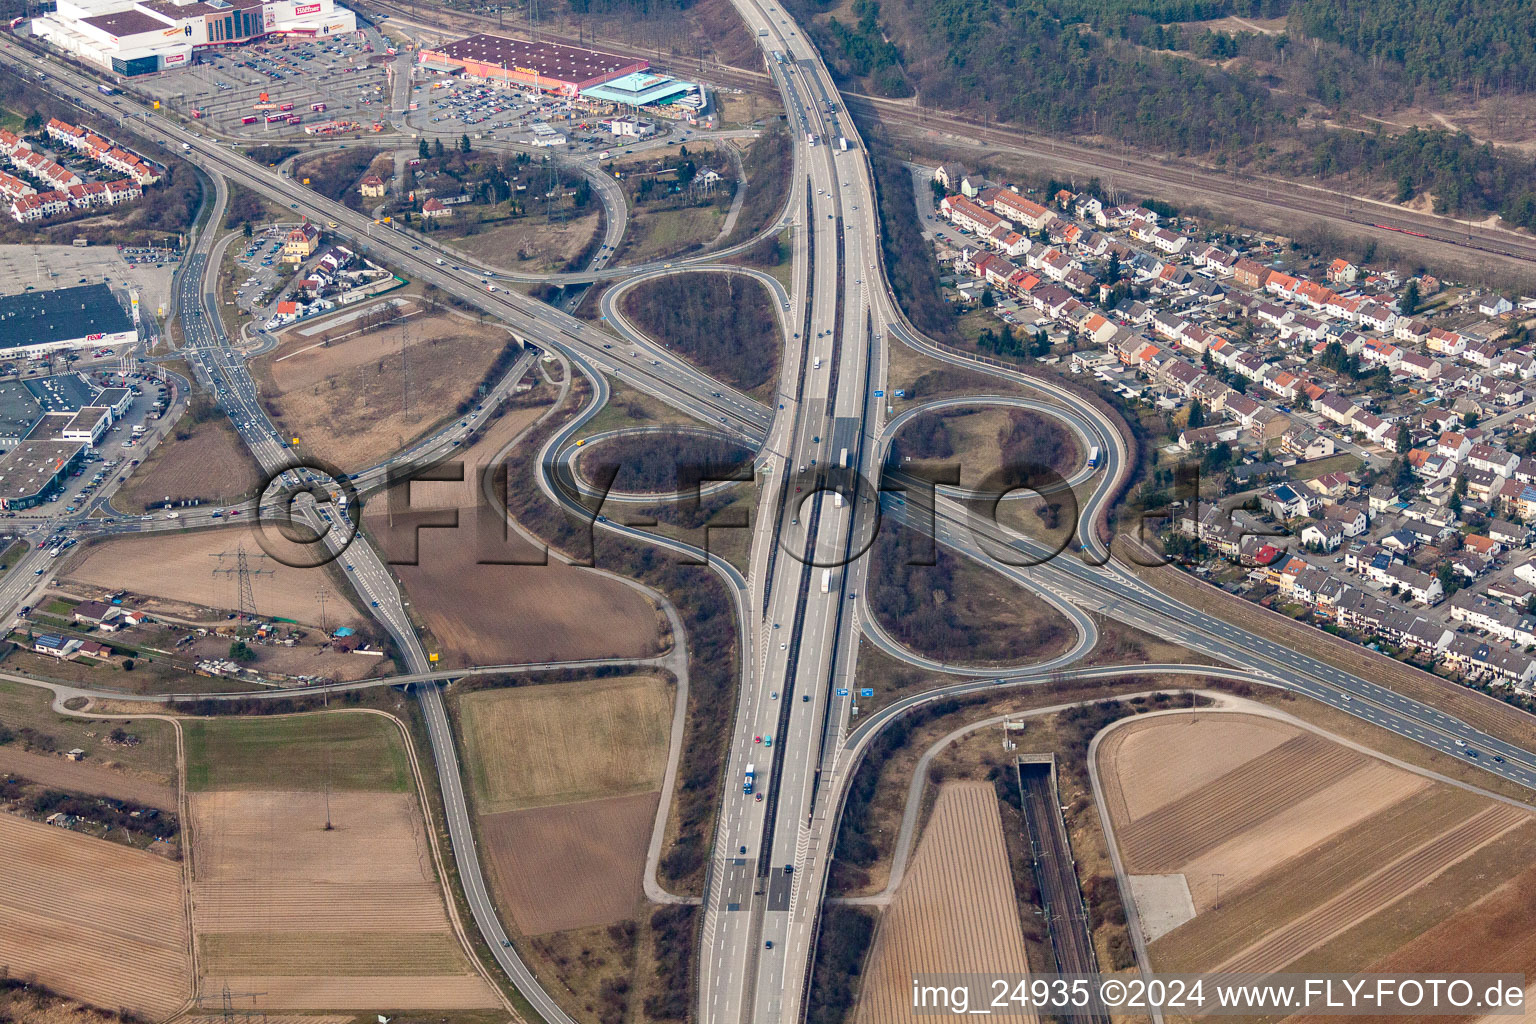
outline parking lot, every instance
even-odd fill
[[[0,294],[17,294],[25,291],[59,289],[85,284],[106,283],[116,288],[138,289],[141,309],[147,322],[155,320],[156,311],[168,307],[172,275],[177,267],[176,254],[167,249],[138,250],[101,246],[77,247],[65,245],[0,245]]]
[[[566,138],[566,146],[548,147],[559,151],[583,153],[615,148],[621,141],[631,143],[636,140],[616,140],[598,126],[604,115],[591,114],[576,107],[567,99],[485,84],[478,81],[428,74],[413,81],[410,99],[418,108],[408,113],[408,125],[438,133],[462,132],[474,139],[489,139],[533,145],[535,137],[531,126],[541,122]],[[673,127],[664,121],[657,125],[661,138]],[[680,138],[684,126],[675,126]]]
[[[303,134],[303,125],[333,120],[356,121],[364,133],[389,115],[389,89],[385,48],[388,44],[374,29],[361,29],[355,34],[323,40],[275,40],[201,53],[198,64],[162,75],[152,91],[168,106],[189,116],[194,108],[213,131],[259,141]],[[264,92],[273,109],[256,109]],[[298,124],[283,123],[295,115],[301,120]],[[269,125],[266,118],[283,119]]]
[[[272,227],[250,239],[245,248],[235,251],[236,274],[234,282],[235,290],[234,298],[240,308],[252,313],[259,308],[261,297],[291,275],[291,268],[278,261],[286,234],[287,228]]]

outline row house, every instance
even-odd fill
[[[1300,380],[1296,375],[1270,363],[1261,374],[1261,382],[1265,389],[1280,398],[1287,401],[1294,400]]]
[[[1393,336],[1396,340],[1427,345],[1432,327],[1428,322],[1419,318],[1401,317],[1394,326]]]
[[[1264,359],[1259,353],[1248,351],[1235,358],[1231,364],[1231,369],[1243,377],[1256,381],[1260,380],[1267,364]]]
[[[1203,355],[1214,337],[1211,333],[1198,325],[1187,323],[1179,330],[1178,339],[1181,347],[1188,350],[1196,355]]]
[[[112,197],[104,183],[96,182],[74,185],[64,190],[69,198],[70,206],[79,209],[97,208],[110,205],[112,201]]]
[[[18,197],[10,205],[10,211],[13,218],[22,223],[30,223],[46,219],[66,212],[69,208],[68,198],[66,194],[56,190]]]
[[[1149,229],[1144,228],[1138,233],[1138,237],[1152,245],[1160,251],[1169,254],[1180,254],[1190,245],[1190,240],[1184,235],[1161,228],[1155,228]]]
[[[1449,603],[1450,620],[1464,623],[1482,632],[1524,645],[1536,643],[1536,617],[1527,616],[1506,605],[1491,600],[1480,594],[1465,590],[1453,595]]]
[[[37,189],[27,182],[13,175],[0,171],[0,194],[7,199],[14,199],[23,196],[36,194]]]
[[[1359,311],[1359,322],[1382,332],[1390,332],[1395,324],[1397,316],[1389,307],[1377,302],[1371,302],[1362,307]]]
[[[1456,332],[1448,331],[1438,327],[1432,327],[1424,340],[1424,344],[1430,352],[1449,357],[1457,357],[1464,353],[1468,345],[1468,338]]]
[[[1536,675],[1536,660],[1520,651],[1512,650],[1463,635],[1457,635],[1450,640],[1442,653],[1443,660],[1465,675],[1521,686],[1529,686]]]
[[[1463,361],[1483,369],[1494,369],[1501,360],[1499,349],[1493,343],[1484,341],[1468,345],[1461,355]]]
[[[1261,507],[1278,519],[1290,519],[1309,516],[1318,503],[1315,497],[1288,484],[1281,484],[1260,496],[1259,500]]]
[[[1055,249],[1051,249],[1039,255],[1039,260],[1031,258],[1027,262],[1044,276],[1059,283],[1063,281],[1068,273],[1073,267],[1071,260],[1063,253]]]
[[[1262,265],[1253,259],[1245,257],[1237,260],[1233,267],[1233,277],[1238,284],[1248,288],[1255,289],[1259,288],[1269,271]]]
[[[1295,340],[1303,342],[1319,342],[1328,335],[1327,325],[1315,318],[1302,314],[1294,314],[1287,323],[1280,324],[1280,337],[1285,340]]]
[[[1352,284],[1358,276],[1358,268],[1353,264],[1341,258],[1336,258],[1330,265],[1327,272],[1328,280],[1334,284]]]
[[[1344,296],[1336,295],[1324,306],[1324,311],[1334,317],[1345,321],[1351,324],[1359,324],[1361,311],[1367,302],[1364,298],[1357,296]]]
[[[63,189],[83,181],[77,174],[64,168],[41,153],[31,152],[23,156],[19,155],[12,160],[18,170],[34,179],[58,189]]]
[[[1035,231],[1043,230],[1053,221],[1058,219],[1054,213],[1046,207],[1008,189],[1000,189],[992,198],[992,208],[996,214]]]
[[[1354,538],[1364,535],[1369,526],[1369,518],[1364,508],[1352,502],[1340,502],[1327,505],[1320,511],[1323,520],[1338,525],[1346,538]]]
[[[1443,598],[1443,588],[1438,578],[1408,565],[1390,564],[1380,570],[1373,565],[1367,565],[1361,574],[1387,588],[1396,588],[1399,592],[1408,594],[1412,600],[1431,607]]]
[[[1344,540],[1344,531],[1340,525],[1326,520],[1321,520],[1308,523],[1300,532],[1300,539],[1303,544],[1328,552],[1336,551]]]
[[[940,205],[941,212],[951,223],[981,235],[986,235],[999,225],[1011,229],[1012,224],[996,214],[983,208],[973,201],[962,196],[954,195],[944,197]]]
[[[1504,377],[1517,377],[1528,380],[1536,376],[1536,359],[1528,352],[1517,350],[1512,350],[1504,352],[1493,368],[1495,373]]]
[[[1337,297],[1337,293],[1315,282],[1300,278],[1292,288],[1291,295],[1313,309],[1325,309],[1331,301]]]
[[[1294,276],[1278,270],[1270,270],[1264,278],[1264,289],[1279,296],[1288,296],[1297,284],[1299,279]]]
[[[1208,244],[1192,255],[1191,260],[1195,266],[1210,269],[1218,274],[1232,275],[1239,258],[1234,251],[1215,244]]]
[[[1252,307],[1249,312],[1255,318],[1266,322],[1277,328],[1287,321],[1292,315],[1291,311],[1285,307],[1274,303],[1266,302],[1260,302]]]

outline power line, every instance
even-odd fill
[[[229,576],[236,580],[238,592],[237,599],[238,616],[240,623],[255,618],[256,612],[252,580],[254,576],[274,574],[272,569],[251,568],[250,557],[241,543],[233,554],[236,564],[232,567],[224,567],[224,559],[232,555],[228,552],[213,553],[209,556],[219,559],[219,566],[213,570],[213,574]],[[258,559],[267,559],[267,555],[264,553],[254,556]]]

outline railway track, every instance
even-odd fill
[[[1536,240],[1502,229],[1470,228],[1447,218],[1404,210],[1395,206],[1296,181],[1235,176],[1188,162],[1115,153],[1014,128],[1002,128],[950,111],[932,111],[902,102],[843,92],[848,111],[895,126],[929,132],[962,133],[982,144],[1010,150],[1092,175],[1106,176],[1150,190],[1195,190],[1242,204],[1255,204],[1281,214],[1347,222],[1355,227],[1439,243],[1529,264],[1536,263]],[[769,73],[700,59],[679,58],[691,71],[718,83],[776,99],[779,93]],[[434,16],[470,31],[513,31],[489,15],[445,11]],[[419,17],[410,5],[392,0],[369,0],[372,7],[413,21]],[[592,40],[540,29],[541,37],[574,45],[592,45]]]

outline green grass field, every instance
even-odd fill
[[[381,716],[358,713],[329,713],[265,719],[228,719],[194,720],[184,723],[188,787],[190,791],[278,789],[283,790],[320,790],[328,782],[333,790],[407,792],[411,785],[403,744],[395,724]]]
[[[51,709],[52,693],[46,690],[24,684],[0,681],[0,723],[14,732],[28,726],[53,739],[57,750],[84,749],[91,763],[113,762],[143,773],[164,784],[175,784],[175,740],[172,726],[164,721],[115,719],[108,720],[76,718],[57,714]],[[140,740],[134,744],[113,744],[108,741],[113,729],[119,726]],[[19,735],[13,742],[20,750],[26,747]]]

